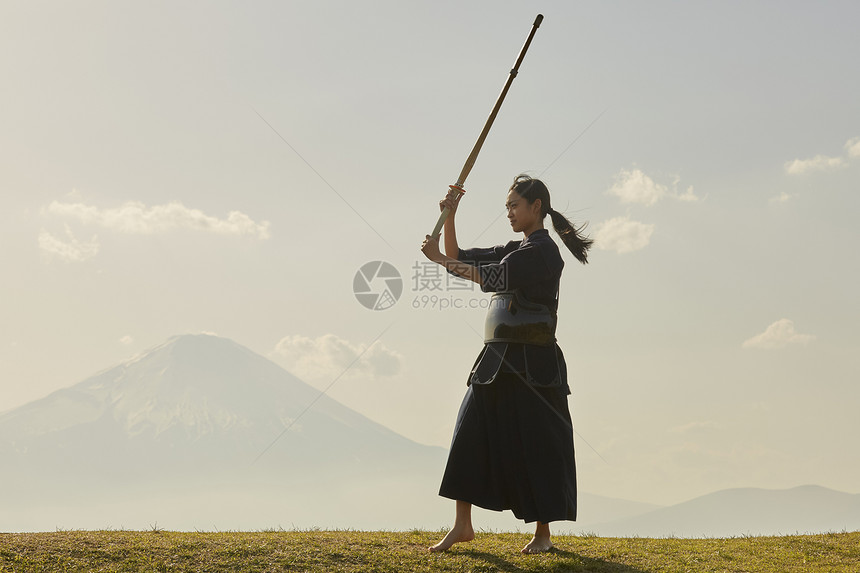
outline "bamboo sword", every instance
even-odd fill
[[[464,192],[462,188],[464,183],[474,164],[498,112],[523,60],[533,38],[543,19],[543,15],[538,14],[534,22],[532,28],[523,46],[504,86],[485,124],[483,129],[466,161],[454,186],[459,189],[460,195]],[[445,208],[441,213],[431,236],[437,239],[445,221],[450,213],[449,209]]]

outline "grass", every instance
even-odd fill
[[[747,537],[723,539],[604,538],[592,536],[555,536],[556,551],[541,555],[521,555],[518,550],[529,541],[529,535],[509,533],[479,533],[474,542],[456,546],[444,554],[429,554],[425,548],[439,539],[444,532],[268,531],[260,532],[169,532],[154,527],[148,531],[60,531],[53,533],[0,533],[0,572],[219,572],[224,571],[251,572],[483,572],[680,572],[855,573],[860,571],[860,532],[770,537]]]

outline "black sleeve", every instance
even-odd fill
[[[531,284],[549,280],[553,275],[553,271],[548,264],[538,245],[528,244],[523,247],[510,252],[497,263],[484,264],[479,266],[482,282],[481,290],[485,292],[496,292],[516,289]]]
[[[459,249],[457,260],[478,267],[479,269],[488,264],[498,263],[509,253],[516,250],[520,245],[521,241],[511,241],[505,245],[501,245],[485,248],[481,248]],[[449,270],[447,272],[455,277],[460,275]]]

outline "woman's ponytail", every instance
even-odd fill
[[[542,216],[550,215],[554,229],[570,252],[583,264],[587,264],[587,253],[594,241],[583,234],[585,226],[576,227],[563,215],[551,208],[549,191],[545,184],[539,180],[522,174],[516,177],[511,189],[524,198],[531,204],[537,199],[541,200]]]
[[[550,207],[548,210],[555,231],[577,260],[584,264],[587,264],[587,253],[594,241],[583,234],[585,224],[577,228],[563,215]]]

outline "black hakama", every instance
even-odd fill
[[[528,523],[536,521],[547,522],[576,519],[577,497],[572,426],[567,401],[567,391],[561,388],[546,388],[529,386],[514,373],[502,373],[490,384],[469,386],[459,412],[446,468],[439,493],[443,497],[465,501],[489,510],[512,510],[516,517]]]

